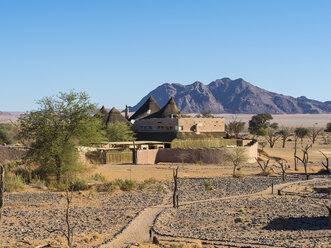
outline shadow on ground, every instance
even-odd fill
[[[329,229],[328,219],[329,218],[324,216],[321,216],[317,217],[304,217],[292,218],[294,217],[286,218],[278,218],[271,220],[269,224],[262,229],[269,230],[280,230],[287,231],[285,230],[292,231],[305,230],[309,231],[318,230]]]

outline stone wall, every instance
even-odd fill
[[[137,164],[144,164],[167,163],[192,163],[215,164],[220,164],[224,163],[224,154],[232,151],[236,147],[223,147],[219,148],[197,148],[193,149],[177,148],[172,148],[149,150],[138,150],[137,157]],[[258,143],[254,141],[252,145],[242,147],[246,150],[246,154],[248,158],[248,163],[254,163],[257,156]]]

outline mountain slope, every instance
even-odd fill
[[[202,110],[212,110],[213,114],[226,113],[242,113],[253,114],[267,112],[274,114],[306,114],[331,113],[331,101],[326,102],[322,102],[302,97],[296,98],[279,94],[262,89],[251,84],[240,78],[235,80],[224,78],[213,81],[208,86],[198,81],[189,85],[175,84],[163,84],[152,91],[148,94],[136,105],[129,110],[135,111],[152,95],[161,107],[165,105],[171,96],[173,96],[178,107],[182,113],[198,113]]]

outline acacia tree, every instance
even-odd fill
[[[19,136],[22,138],[32,140],[30,147],[25,158],[27,163],[33,163],[38,166],[38,171],[39,175],[42,179],[49,180],[49,176],[55,176],[58,184],[64,175],[73,175],[81,169],[78,162],[78,154],[77,145],[85,145],[92,141],[96,142],[102,140],[103,136],[103,132],[101,129],[101,123],[99,119],[90,114],[96,110],[95,105],[91,104],[86,93],[82,92],[78,93],[71,91],[67,93],[60,92],[56,97],[45,97],[38,101],[39,110],[27,113],[19,118],[20,129]]]
[[[296,136],[301,139],[301,147],[303,144],[303,138],[309,135],[310,131],[309,133],[309,129],[302,127],[298,127],[300,128],[296,128],[295,131],[294,130]]]
[[[307,170],[307,166],[309,161],[309,157],[308,150],[312,147],[312,143],[311,145],[307,145],[303,150],[302,148],[303,155],[302,159],[297,156],[296,157],[297,159],[301,161],[304,167],[306,177],[307,181],[309,179],[309,175]]]
[[[282,127],[282,128],[278,133],[280,136],[282,140],[282,148],[285,148],[286,141],[292,134],[291,129],[288,127]]]
[[[225,160],[232,163],[233,165],[233,177],[237,177],[236,172],[237,168],[243,163],[247,161],[247,159],[246,150],[242,147],[237,147],[231,152],[227,152],[225,155]]]
[[[258,131],[262,128],[266,129],[269,127],[270,123],[269,121],[273,119],[272,115],[269,113],[260,113],[262,114],[253,115],[250,121],[249,122],[249,132],[252,134],[258,134]]]
[[[315,126],[309,129],[309,131],[310,137],[313,144],[315,143],[317,137],[323,130],[319,128],[316,128]]]
[[[245,122],[238,121],[236,117],[234,117],[233,120],[226,125],[227,133],[228,131],[229,135],[236,137],[234,138],[239,138],[239,134],[243,131],[245,126]]]

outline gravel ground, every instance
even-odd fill
[[[328,224],[328,212],[324,206],[316,204],[317,200],[304,198],[297,196],[280,196],[264,195],[244,198],[212,201],[187,205],[183,206],[178,209],[169,208],[160,215],[154,227],[156,231],[162,234],[178,237],[187,237],[205,240],[217,240],[228,242],[269,245],[287,247],[331,247],[331,231]],[[251,192],[255,192],[254,184],[258,187],[264,187],[267,183],[261,178],[261,185],[253,182],[260,178],[247,178],[245,186],[240,190],[242,194]],[[237,194],[241,184],[228,188],[229,191],[224,196]],[[324,183],[312,183],[314,188],[330,188],[331,184]],[[320,193],[324,194],[326,190],[318,191],[315,190],[316,195]],[[306,186],[300,189],[307,189]]]
[[[3,220],[1,225],[0,242],[0,247],[34,247],[38,244],[52,243],[52,247],[63,247],[65,241],[61,232],[55,232],[49,233],[47,230],[63,229],[64,225],[65,201],[64,193],[38,193],[26,192],[15,194],[5,194],[5,205],[3,213]],[[74,231],[76,243],[78,247],[90,247],[112,237],[119,231],[140,211],[146,207],[161,204],[165,193],[160,193],[154,188],[149,190],[109,194],[101,193],[95,193],[88,195],[88,191],[82,194],[76,193],[74,195],[72,205],[71,222],[75,227]]]
[[[210,179],[206,178],[188,179],[180,179],[179,186],[179,199],[181,202],[188,201],[205,200],[203,199],[219,198],[227,196],[237,195],[248,194],[259,192],[267,189],[273,183],[274,185],[278,184],[283,183],[280,177],[272,177],[256,176],[254,177],[246,177],[241,179],[227,178],[218,178]],[[292,176],[287,178],[285,182],[292,182],[305,179],[306,178],[302,175],[298,176]],[[214,190],[206,190],[204,184],[205,181],[211,181],[214,188]],[[311,176],[311,179],[317,177],[329,177],[327,176]],[[172,189],[172,184],[168,186]]]

